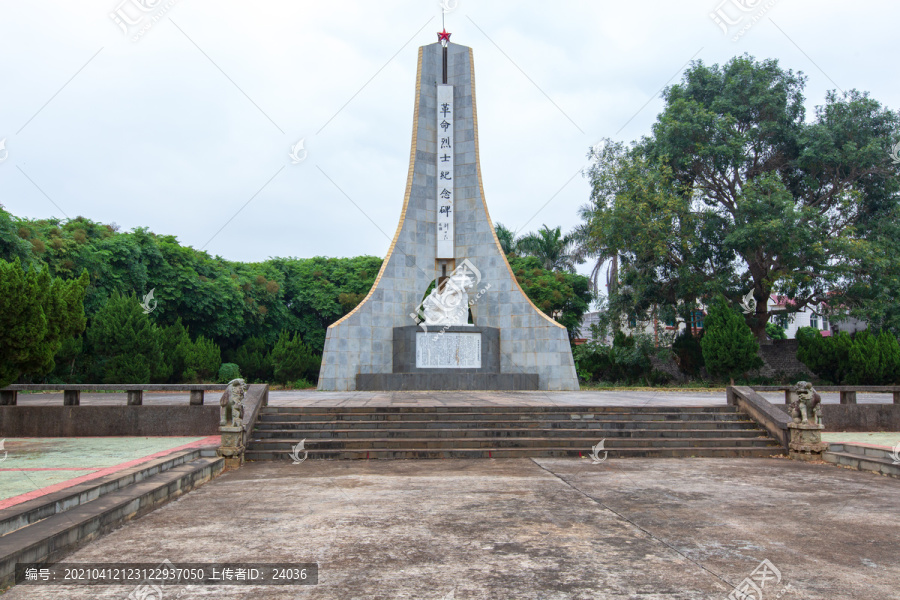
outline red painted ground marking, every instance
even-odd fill
[[[19,471],[26,471],[30,472],[41,471],[89,471],[102,468],[103,467],[89,466],[84,467],[58,468],[0,468],[0,472]]]
[[[219,446],[221,442],[220,436],[216,435],[204,438],[200,440],[157,452],[153,454],[109,467],[103,468],[91,473],[16,496],[0,501],[0,509],[2,509],[39,497],[88,481],[138,465],[153,459],[162,457],[178,451],[207,446]],[[28,469],[4,469],[24,471]]]

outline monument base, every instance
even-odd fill
[[[806,423],[788,423],[790,436],[789,449],[790,458],[803,461],[822,460],[824,451],[828,449],[828,444],[821,441],[821,432],[825,429],[824,425],[818,425]]]
[[[426,332],[422,327],[413,325],[393,328],[393,357],[391,373],[361,373],[356,375],[356,391],[454,390],[473,390],[510,391],[538,390],[540,381],[539,374],[513,373],[501,373],[500,348],[500,332],[498,328],[468,325],[442,327],[428,326]]]
[[[356,379],[356,390],[361,391],[401,391],[424,390],[473,390],[516,391],[539,390],[539,375],[535,374],[505,373],[442,373],[400,373],[378,374],[357,374]]]

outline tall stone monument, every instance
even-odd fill
[[[470,389],[513,389],[578,390],[578,383],[566,329],[537,308],[520,288],[496,237],[486,205],[480,169],[472,48],[449,43],[449,33],[441,32],[437,43],[419,48],[410,163],[399,224],[376,281],[364,300],[352,311],[328,328],[319,380],[319,390]]]

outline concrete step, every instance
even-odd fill
[[[446,422],[469,421],[527,421],[544,422],[613,421],[617,420],[632,421],[677,422],[694,420],[707,421],[730,421],[747,419],[743,414],[722,412],[704,413],[651,412],[623,413],[570,412],[542,413],[461,412],[451,413],[442,412],[424,413],[420,412],[407,414],[399,413],[350,413],[279,412],[259,414],[260,423],[286,421],[329,422],[343,421],[352,422],[360,421],[415,422],[440,420]]]
[[[128,521],[147,513],[218,475],[224,467],[224,460],[219,457],[200,457],[167,469],[83,503],[10,532],[0,539],[0,589],[14,583],[16,563],[55,562],[79,547]]]
[[[384,438],[354,439],[328,439],[306,440],[304,446],[307,451],[338,450],[364,450],[374,448],[397,450],[421,449],[436,450],[450,450],[462,447],[473,449],[532,448],[537,449],[549,447],[568,448],[580,448],[586,452],[603,438],[549,438],[545,437],[513,438],[482,437],[478,438]],[[766,447],[776,443],[766,436],[746,439],[693,438],[659,439],[636,438],[632,439],[626,438],[606,439],[605,445],[608,450],[638,447],[659,448],[681,447],[700,449],[722,447]],[[267,452],[281,451],[288,452],[301,440],[295,439],[254,439],[251,444],[252,451]]]
[[[109,475],[76,485],[0,510],[0,536],[4,536],[23,527],[31,525],[44,519],[64,512],[105,495],[201,457],[201,449],[193,449],[173,453]]]
[[[644,412],[697,413],[725,413],[738,414],[737,408],[728,405],[698,406],[581,406],[577,405],[511,406],[486,405],[482,406],[467,405],[455,406],[393,406],[265,406],[260,409],[261,414],[286,413],[351,414],[382,414],[399,413],[404,414],[427,413],[443,413],[447,414],[476,412],[481,413],[592,413],[601,414],[622,413],[635,414]]]
[[[824,460],[831,463],[895,477],[900,477],[900,464],[896,463],[890,451],[851,444],[830,444],[828,449],[823,455]]]
[[[258,429],[253,432],[253,439],[262,440],[273,438],[288,439],[355,439],[388,438],[457,438],[488,437],[501,438],[564,437],[594,439],[599,437],[616,438],[751,438],[768,435],[764,430],[747,428],[733,429],[686,429],[682,428],[636,429],[614,428],[610,429],[564,428],[426,428],[419,429],[407,428],[390,429],[384,428],[364,429],[360,428],[340,429],[302,429],[297,426],[283,429]]]
[[[422,420],[418,421],[361,421],[348,420],[324,421],[290,420],[285,419],[257,422],[256,428],[260,431],[287,429],[329,430],[337,428],[346,429],[463,429],[471,428],[482,429],[526,428],[545,429],[579,429],[592,430],[615,429],[675,429],[685,427],[716,430],[727,429],[755,429],[759,426],[751,420],[667,420],[663,421],[649,420],[590,420],[568,421],[561,420],[551,421],[524,420],[504,421],[473,420],[469,421]]]
[[[544,448],[507,448],[503,449],[471,448],[464,447],[447,450],[421,448],[400,450],[373,447],[367,450],[337,450],[308,452],[309,459],[390,459],[511,458],[590,457],[590,451],[573,448],[548,447]],[[642,447],[617,449],[609,452],[608,457],[613,458],[715,458],[760,458],[776,456],[784,453],[780,445],[771,447],[727,447],[694,449],[696,448],[656,448]],[[289,452],[263,451],[252,449],[245,453],[246,460],[292,460]]]

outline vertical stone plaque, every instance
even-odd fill
[[[436,129],[438,139],[436,172],[437,212],[436,222],[437,240],[436,259],[455,259],[454,228],[454,216],[455,212],[454,197],[454,120],[453,85],[437,85],[437,96]]]

